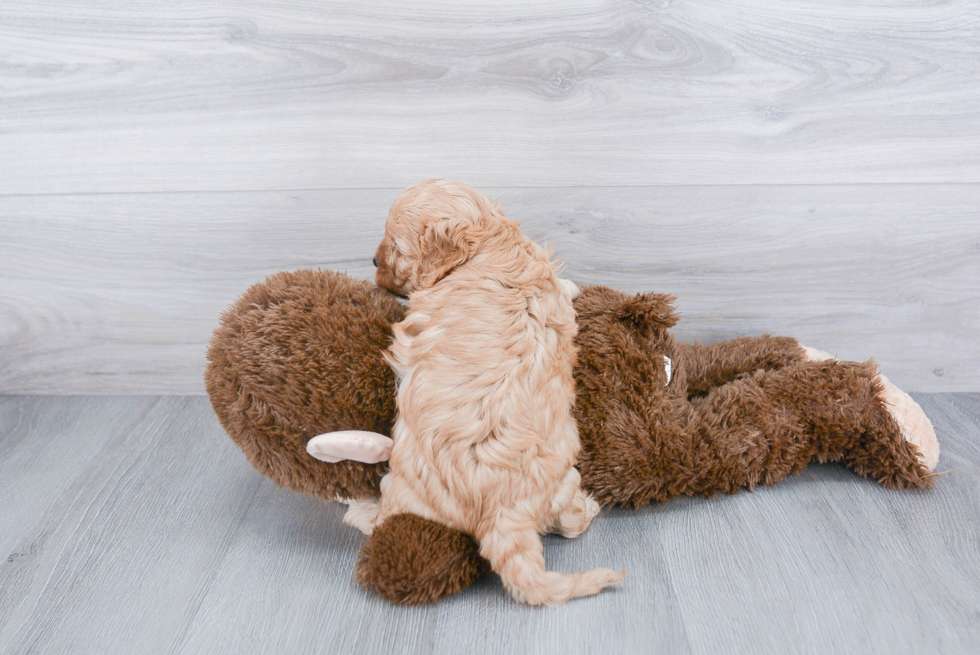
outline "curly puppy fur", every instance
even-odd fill
[[[370,532],[374,523],[402,513],[415,514],[475,536],[483,555],[516,600],[535,605],[556,605],[581,596],[595,594],[624,575],[602,567],[574,575],[546,571],[540,534],[551,530],[572,538],[584,531],[600,508],[580,488],[580,475],[574,467],[580,444],[571,408],[574,401],[575,319],[571,296],[545,251],[522,235],[517,222],[506,217],[495,204],[465,184],[432,179],[408,188],[393,204],[377,255],[377,283],[409,298],[409,316],[393,327],[394,339],[388,356],[399,381],[390,470],[383,482],[378,512],[355,505],[350,522]]]

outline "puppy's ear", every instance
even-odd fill
[[[472,225],[460,218],[444,218],[427,225],[421,237],[419,256],[416,272],[416,288],[423,289],[432,286],[472,256],[475,246],[475,242]]]

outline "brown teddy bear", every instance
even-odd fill
[[[877,372],[875,364],[840,361],[786,337],[741,338],[708,346],[676,343],[668,330],[678,321],[670,296],[649,293],[628,295],[600,286],[585,286],[575,303],[578,326],[577,398],[575,410],[582,448],[578,464],[583,486],[602,505],[636,508],[682,495],[710,496],[773,483],[815,461],[841,461],[859,474],[894,489],[923,489],[933,486],[939,449],[931,423],[916,403]],[[396,297],[372,284],[329,271],[301,271],[277,274],[249,289],[223,316],[209,347],[206,387],[221,423],[259,471],[288,489],[343,503],[377,496],[386,467],[384,440],[395,419],[395,379],[382,354],[390,341],[391,325],[406,313]],[[473,538],[416,516],[399,515],[377,527],[362,548],[355,573],[362,584],[396,603],[429,603],[463,589],[489,570]],[[353,453],[365,462],[341,458]]]

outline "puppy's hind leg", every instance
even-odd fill
[[[621,580],[626,572],[616,572],[606,568],[597,568],[582,573],[564,574],[545,570],[542,542],[537,530],[538,524],[532,513],[526,513],[513,509],[500,509],[488,524],[481,527],[479,537],[481,555],[490,562],[493,571],[499,574],[505,587],[516,600],[532,605],[560,605],[574,598],[596,594],[604,588]]]
[[[580,473],[573,467],[566,476],[559,491],[552,503],[552,512],[555,518],[554,531],[566,538],[574,538],[583,533],[600,510],[598,503],[582,490]]]
[[[356,500],[351,502],[343,519],[344,523],[359,530],[364,534],[370,536],[372,533],[377,522],[380,509],[380,505],[377,499],[369,499],[367,500]]]
[[[572,300],[574,300],[578,298],[581,292],[577,284],[570,280],[561,278],[560,277],[559,281],[562,286],[568,293]]]

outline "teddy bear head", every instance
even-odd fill
[[[382,356],[391,339],[391,325],[403,319],[406,311],[395,295],[373,284],[331,271],[303,270],[276,274],[249,289],[224,315],[210,342],[205,379],[207,390],[219,420],[256,469],[287,489],[335,501],[378,496],[381,477],[388,471],[386,462],[373,464],[349,460],[332,463],[316,460],[306,452],[307,442],[318,434],[346,430],[361,430],[388,435],[395,420],[395,376]],[[585,459],[595,450],[592,444],[605,437],[598,428],[613,415],[625,421],[639,420],[633,404],[665,384],[664,354],[669,354],[672,342],[668,329],[677,321],[669,296],[658,294],[629,295],[601,286],[585,286],[575,302],[579,331],[579,356],[576,371],[578,398],[576,408]]]

